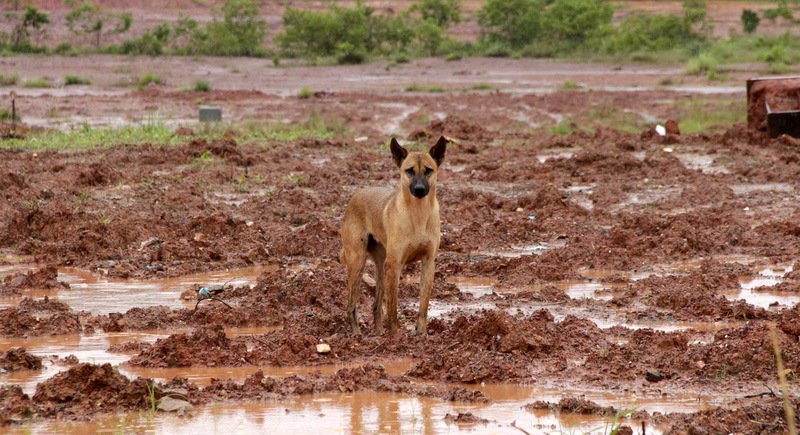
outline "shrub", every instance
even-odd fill
[[[781,17],[788,21],[792,21],[794,17],[792,12],[788,5],[786,0],[778,0],[776,8],[768,9],[763,10],[764,17],[768,19],[773,22],[778,18]]]
[[[345,63],[362,62],[369,53],[388,53],[404,50],[414,37],[414,32],[403,17],[381,17],[373,14],[373,9],[359,2],[354,7],[349,8],[332,5],[328,11],[313,11],[287,8],[283,18],[284,25],[283,30],[275,39],[277,44],[287,56],[336,56],[338,61]]]
[[[65,17],[66,25],[74,34],[78,35],[83,34],[89,37],[93,42],[95,49],[99,49],[102,41],[102,37],[114,34],[120,34],[129,30],[132,23],[132,16],[130,12],[124,12],[119,14],[115,14],[107,11],[99,6],[85,0],[84,2],[76,5],[69,11]]]
[[[164,50],[164,46],[168,43],[172,32],[171,26],[167,23],[162,23],[152,30],[144,34],[137,38],[123,42],[120,48],[120,53],[131,55],[146,55],[157,56],[163,54]]]
[[[555,0],[551,6],[546,10],[542,24],[542,38],[548,43],[559,46],[565,49],[571,49],[581,46],[602,27],[611,23],[613,11],[610,5],[602,0]]]
[[[306,99],[310,98],[313,94],[313,92],[310,88],[303,86],[305,87],[302,87],[298,94],[298,98],[302,99]]]
[[[741,19],[743,30],[747,33],[754,33],[760,23],[760,19],[757,13],[749,9],[744,9],[741,15]]]
[[[478,12],[478,23],[481,29],[481,39],[486,43],[495,43],[513,48],[521,48],[535,40],[541,31],[542,21],[541,14],[545,7],[545,0],[487,0]]]
[[[16,73],[7,75],[3,73],[0,73],[0,86],[13,86],[17,84],[19,80],[19,76]]]
[[[143,90],[151,84],[159,85],[163,85],[164,83],[161,77],[155,74],[151,73],[146,73],[140,77],[138,81],[138,86],[137,84],[139,90]]]
[[[52,85],[50,79],[46,77],[38,77],[38,78],[26,80],[24,83],[24,87],[29,88],[50,88]]]
[[[11,40],[12,50],[26,52],[37,51],[31,43],[31,35],[36,33],[37,39],[44,33],[44,26],[49,23],[49,16],[32,6],[26,6],[24,13],[17,16],[18,21],[14,26],[11,33]],[[8,13],[7,16],[13,19],[14,13]]]
[[[718,77],[718,61],[713,56],[703,53],[698,56],[689,60],[687,67],[687,71],[689,74],[698,75],[706,74],[707,78],[714,79]]]
[[[193,90],[196,92],[210,92],[212,89],[210,85],[207,81],[201,80],[197,80],[195,83]]]
[[[478,12],[478,22],[481,28],[481,39],[485,46],[506,46],[513,50],[519,50],[527,46],[525,50],[526,54],[541,55],[551,55],[581,47],[600,32],[609,29],[613,14],[613,10],[606,0],[488,0]]]
[[[87,85],[91,82],[87,79],[85,79],[75,75],[67,75],[64,79],[64,86],[81,85]]]
[[[412,12],[419,12],[423,20],[429,20],[433,22],[442,29],[447,29],[451,25],[461,22],[461,9],[460,0],[422,0],[413,5],[410,10]]]
[[[605,52],[613,54],[628,54],[636,52],[648,52],[678,48],[686,45],[690,41],[699,37],[691,31],[687,23],[679,17],[671,14],[657,15],[634,14],[624,19],[617,29],[613,30],[599,41]]]

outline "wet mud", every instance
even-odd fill
[[[716,419],[724,432],[741,422],[744,433],[774,433],[786,427],[773,397],[746,397],[776,388],[777,374],[770,330],[774,323],[785,368],[800,373],[798,290],[800,158],[797,148],[749,134],[741,124],[719,133],[662,137],[604,129],[556,137],[518,125],[520,105],[565,114],[595,97],[624,107],[636,98],[659,97],[659,92],[568,94],[447,93],[441,96],[334,93],[302,103],[327,115],[346,116],[348,131],[329,138],[246,143],[235,131],[218,142],[191,138],[174,147],[119,146],[69,153],[0,150],[5,201],[0,203],[0,360],[4,369],[0,419],[6,424],[56,425],[58,420],[102,419],[104,414],[147,412],[154,381],[156,398],[177,396],[194,406],[199,420],[184,420],[190,426],[231,403],[265,402],[255,415],[272,415],[280,404],[347,396],[347,406],[323,408],[356,426],[356,398],[391,397],[396,404],[425,403],[435,432],[465,426],[508,429],[521,411],[531,416],[523,430],[544,430],[560,422],[554,415],[583,415],[576,428],[609,421],[622,406],[647,407],[647,402],[624,400],[626,392],[663,399],[663,408],[637,413],[624,422],[635,429],[643,422],[663,432],[686,433]],[[395,184],[396,169],[385,149],[381,124],[395,123],[405,140],[425,142],[441,133],[455,138],[438,176],[443,235],[436,266],[428,334],[413,334],[418,304],[418,266],[407,266],[399,291],[401,328],[396,336],[352,335],[345,314],[346,273],[338,260],[340,219],[349,196],[360,186]],[[371,314],[375,269],[369,264],[360,289],[358,316],[363,331],[374,331]],[[553,388],[570,394],[544,394],[541,390],[509,400],[497,393],[501,386]],[[213,288],[221,300],[198,301],[199,288]],[[353,106],[376,107],[375,113],[347,112]],[[405,429],[411,417],[404,414],[393,420]],[[395,110],[419,108],[398,121]],[[690,407],[682,394],[704,399]],[[213,156],[210,164],[198,164],[201,155]],[[788,379],[793,392],[798,388],[796,374]]]

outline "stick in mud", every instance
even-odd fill
[[[776,330],[775,324],[771,322],[770,331],[778,374],[781,392],[783,397],[783,405],[787,424],[790,435],[797,435],[797,429],[795,423],[794,411],[791,403],[790,402],[788,385],[784,371],[783,359],[781,354],[781,350]]]

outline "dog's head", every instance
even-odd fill
[[[391,139],[390,147],[394,161],[400,169],[402,185],[407,185],[412,196],[419,198],[423,198],[427,196],[435,185],[439,167],[443,161],[448,141],[443,135],[432,148],[427,153],[423,152],[410,152],[399,144],[395,138]]]

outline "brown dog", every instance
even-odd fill
[[[422,261],[420,291],[420,303],[416,331],[425,334],[427,326],[427,310],[433,282],[436,255],[440,240],[440,222],[439,207],[436,195],[436,183],[438,170],[443,161],[448,140],[442,136],[428,153],[407,151],[393,137],[390,146],[393,158],[400,170],[400,183],[398,188],[365,188],[356,192],[347,206],[340,231],[343,247],[339,258],[347,266],[348,278],[348,300],[347,311],[354,333],[360,333],[356,309],[358,289],[367,255],[371,257],[376,266],[376,290],[373,312],[376,334],[383,334],[382,311],[385,290],[389,329],[392,334],[396,333],[398,325],[398,287],[400,274],[404,265],[418,260]]]

